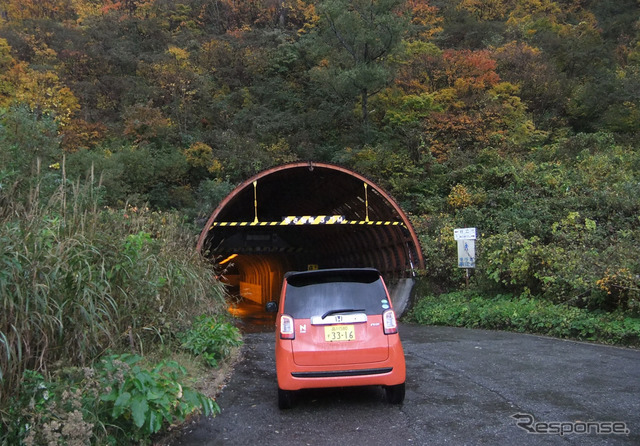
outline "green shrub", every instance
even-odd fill
[[[124,437],[146,442],[152,434],[159,432],[163,425],[184,421],[187,416],[197,410],[201,410],[207,416],[219,411],[217,404],[211,399],[180,383],[187,372],[175,362],[162,362],[148,370],[138,365],[141,357],[127,354],[107,357],[101,361],[101,365],[97,368],[98,382],[105,393],[100,394],[101,413],[110,425],[109,430],[113,431],[111,438]]]
[[[575,306],[609,311],[620,310],[632,314],[638,310],[640,298],[639,287],[640,280],[638,263],[632,251],[633,239],[638,231],[621,231],[615,238],[611,239],[595,220],[582,216],[577,212],[569,212],[566,217],[551,225],[551,234],[546,242],[536,236],[528,238],[516,231],[489,236],[482,241],[483,256],[480,260],[481,274],[498,284],[506,291],[541,296],[556,303],[568,303]]]
[[[437,216],[422,216],[422,218],[414,218],[413,223],[420,236],[420,243],[424,253],[425,263],[430,267],[423,273],[430,282],[439,288],[449,289],[464,281],[463,271],[457,267],[456,257],[457,253],[457,246],[453,236],[454,229],[458,227],[452,218],[442,214]]]
[[[543,263],[541,257],[541,249],[538,237],[526,238],[516,231],[505,234],[500,234],[489,237],[483,241],[483,246],[486,253],[485,258],[485,270],[488,277],[496,282],[500,283],[508,289],[520,289],[527,288],[536,292],[540,291],[541,284],[536,276],[539,266]]]
[[[422,215],[415,215],[413,223],[423,248],[426,267],[423,275],[430,280],[435,291],[444,292],[458,289],[465,282],[456,264],[456,249],[452,234],[454,227],[477,227],[481,236],[476,243],[477,262],[471,284],[484,294],[507,293],[540,296],[546,300],[594,310],[623,311],[630,315],[640,314],[640,263],[634,250],[639,236],[640,153],[633,141],[623,141],[610,133],[561,136],[526,153],[508,153],[489,147],[473,156],[467,152],[461,153],[432,169],[416,188],[426,193],[430,208]],[[480,200],[453,193],[455,191],[482,191]]]
[[[421,324],[504,330],[542,334],[556,337],[595,341],[614,344],[640,345],[640,319],[626,316],[622,312],[606,313],[568,306],[530,297],[514,297],[510,295],[498,295],[492,298],[480,296],[472,292],[456,292],[435,296],[426,296],[418,301],[407,318]]]
[[[39,373],[27,369],[24,373],[20,390],[2,418],[4,428],[0,433],[0,444],[6,445],[17,444],[33,445],[38,444],[89,444],[106,445],[129,444],[133,441],[139,444],[148,444],[153,434],[172,423],[183,422],[191,413],[200,412],[209,415],[219,412],[219,408],[213,400],[193,390],[184,384],[185,370],[174,362],[162,362],[149,368],[140,366],[142,358],[136,355],[124,354],[104,357],[94,368],[68,368],[60,371],[55,380],[48,381]]]
[[[202,315],[196,319],[191,329],[184,332],[178,336],[182,344],[182,348],[203,359],[210,367],[217,367],[219,361],[227,357],[231,354],[233,348],[241,345],[242,341],[241,334],[238,328],[227,322],[218,322],[215,317]]]

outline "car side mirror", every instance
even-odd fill
[[[274,301],[269,301],[265,306],[265,308],[266,312],[271,313],[276,313],[278,310],[278,304]]]

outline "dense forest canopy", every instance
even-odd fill
[[[66,178],[84,177],[91,167],[102,174],[105,204],[147,203],[158,209],[177,208],[195,219],[206,215],[238,182],[267,167],[296,160],[331,161],[354,169],[382,184],[412,214],[428,261],[426,276],[444,288],[459,283],[452,233],[454,227],[475,226],[483,235],[478,284],[604,308],[637,309],[640,284],[638,259],[640,172],[640,2],[636,0],[446,0],[0,0],[0,185],[28,185],[28,179],[38,171],[56,185],[63,164]]]

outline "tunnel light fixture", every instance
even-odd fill
[[[238,256],[238,254],[233,254],[231,255],[217,264],[221,265],[225,264],[227,263]]]

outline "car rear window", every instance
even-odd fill
[[[380,314],[386,309],[390,307],[382,280],[378,272],[369,270],[352,270],[348,271],[325,271],[310,273],[303,273],[292,275],[287,278],[287,283],[284,312],[295,318],[310,318],[314,316],[320,316],[329,311],[344,309],[364,310],[366,314]]]

